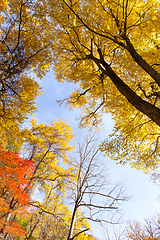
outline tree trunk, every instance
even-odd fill
[[[75,220],[77,208],[77,202],[76,200],[73,212],[70,226],[68,235],[67,240],[71,240],[72,239],[72,235],[73,233]]]
[[[139,96],[126,84],[122,81],[122,80],[112,69],[105,61],[103,57],[100,52],[100,59],[96,58],[92,55],[88,56],[99,66],[100,64],[104,67],[100,69],[102,71],[104,75],[108,76],[116,87],[126,98],[135,108],[147,116],[154,122],[159,126],[160,126],[160,109],[148,102],[144,100]],[[99,52],[101,51],[99,48]]]

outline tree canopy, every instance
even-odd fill
[[[3,235],[4,239],[7,234],[10,233],[14,235],[25,235],[25,232],[15,220],[15,216],[21,215],[24,211],[30,201],[30,195],[29,193],[31,189],[30,181],[29,179],[32,175],[35,169],[34,162],[30,160],[20,158],[17,153],[13,152],[7,152],[2,148],[0,148],[0,235]]]
[[[86,1],[62,0],[60,1],[49,1],[49,12],[52,23],[55,27],[54,58],[54,69],[56,77],[58,81],[66,81],[75,83],[80,87],[70,95],[67,101],[72,107],[79,107],[83,109],[83,114],[81,124],[83,126],[92,122],[93,125],[97,125],[100,121],[103,113],[110,113],[115,122],[115,126],[113,139],[105,142],[102,149],[108,155],[122,163],[129,160],[134,167],[143,169],[154,168],[158,165],[159,147],[159,137],[160,115],[159,105],[160,63],[159,55],[160,47],[160,17],[159,0],[150,0],[146,1],[138,0],[117,0],[113,1],[93,0]]]
[[[22,123],[27,113],[33,113],[35,109],[34,100],[40,92],[39,85],[27,74],[31,69],[41,78],[54,62],[54,69],[57,80],[76,83],[79,87],[67,100],[70,105],[82,108],[84,113],[81,123],[82,127],[90,123],[96,125],[101,121],[101,117],[104,112],[110,113],[115,122],[114,133],[104,143],[102,149],[106,154],[123,163],[129,161],[132,166],[146,170],[156,168],[158,164],[159,150],[159,137],[160,115],[159,104],[160,64],[159,60],[160,38],[160,24],[159,1],[125,0],[106,1],[98,0],[82,1],[66,0],[54,1],[19,1],[13,0],[8,2],[8,7],[2,8],[1,25],[1,54],[2,58],[1,65],[1,124],[5,129],[14,128],[16,123]],[[9,119],[6,125],[5,118]]]
[[[104,191],[105,182],[98,161],[94,161],[96,155],[100,150],[108,156],[122,164],[129,162],[131,166],[145,171],[158,168],[159,162],[159,147],[160,108],[159,104],[160,92],[160,9],[159,0],[36,0],[1,0],[0,6],[0,112],[0,237],[7,240],[16,239],[34,240],[39,239],[95,239],[89,231],[89,220],[100,223],[109,221],[103,218],[103,211],[117,211],[119,202],[124,201],[125,197],[121,197],[122,189],[120,185],[116,185],[112,188]],[[74,148],[69,145],[73,135],[70,127],[63,119],[54,121],[49,124],[38,124],[33,118],[29,128],[23,126],[24,120],[36,111],[35,99],[43,92],[34,76],[41,79],[49,70],[52,65],[57,80],[75,83],[77,88],[68,98],[64,99],[72,107],[82,108],[82,115],[80,125],[84,127],[91,124],[96,127],[101,123],[101,119],[104,113],[110,113],[115,123],[113,133],[100,146],[96,144],[95,153],[93,146],[88,149],[92,139],[83,146],[79,145],[79,161],[68,154]],[[41,195],[41,201],[34,199],[34,194],[37,190]],[[133,239],[137,236],[129,233],[128,237]],[[85,206],[88,210],[85,215],[82,210]],[[144,239],[151,236],[144,234]],[[30,214],[23,210],[29,210]],[[86,216],[90,211],[90,217]]]
[[[127,239],[134,240],[159,240],[160,236],[160,225],[159,216],[158,218],[152,219],[146,219],[144,225],[142,225],[138,222],[132,223],[130,223],[129,230],[127,230],[127,235],[126,233]]]
[[[51,46],[52,38],[54,38],[54,26],[52,25],[47,17],[47,13],[45,10],[45,2],[43,3],[38,1],[20,0],[12,0],[8,2],[7,7],[0,8],[1,13],[0,24],[0,50],[1,48],[0,56],[1,60],[0,65],[0,124],[2,127],[2,137],[6,131],[10,131],[10,129],[17,131],[17,125],[22,124],[27,115],[28,114],[32,114],[36,109],[35,101],[38,95],[42,93],[38,83],[34,80],[33,73],[40,78],[48,71],[53,60],[53,56]],[[2,1],[3,7],[6,1]]]

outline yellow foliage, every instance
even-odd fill
[[[48,125],[43,123],[38,125],[36,119],[31,119],[31,128],[26,128],[20,131],[19,137],[23,145],[23,151],[20,151],[22,155],[34,161],[36,166],[36,169],[31,179],[31,183],[35,190],[36,186],[43,194],[42,202],[35,201],[34,205],[37,209],[43,213],[43,216],[34,232],[33,236],[37,238],[37,239],[41,239],[42,230],[40,229],[43,221],[43,226],[45,225],[47,229],[47,236],[52,236],[54,231],[53,225],[57,228],[55,236],[61,233],[67,236],[69,229],[70,224],[72,217],[72,212],[68,206],[66,206],[66,202],[71,201],[70,198],[71,198],[69,190],[71,188],[71,184],[75,185],[77,181],[76,171],[71,158],[68,154],[73,148],[69,144],[70,140],[74,138],[71,130],[68,124],[62,120],[53,121]],[[74,234],[78,233],[82,229],[89,228],[88,222],[84,217],[78,209],[76,215],[76,219],[74,229],[75,229]],[[94,239],[90,235],[86,235],[82,233],[77,239]],[[59,228],[64,229],[65,232],[59,232]],[[48,222],[49,217],[50,221]],[[47,218],[47,214],[49,214]]]
[[[43,77],[50,67],[53,61],[52,48],[52,40],[54,37],[54,27],[50,22],[47,16],[47,7],[45,1],[26,1],[12,0],[8,2],[7,7],[3,7],[0,22],[0,47],[1,51],[0,56],[1,56],[0,69],[0,127],[1,141],[5,140],[3,136],[10,132],[16,133],[18,126],[22,124],[27,116],[27,114],[33,114],[36,109],[35,100],[38,95],[42,93],[41,89],[38,84],[31,75],[33,71],[39,78]],[[6,1],[1,1],[0,9],[1,11],[1,5],[5,5]]]
[[[68,101],[71,107],[78,107],[82,109],[83,113],[81,125],[85,126],[91,123],[96,126],[101,122],[102,113],[110,113],[115,122],[115,129],[111,137],[112,139],[105,142],[102,149],[108,155],[122,163],[129,161],[133,167],[140,168],[146,171],[148,169],[154,169],[158,166],[159,150],[159,131],[160,121],[154,118],[160,119],[159,103],[160,69],[160,9],[159,0],[149,0],[145,1],[139,0],[120,0],[112,1],[94,0],[72,1],[63,0],[49,2],[50,6],[50,15],[52,24],[56,26],[55,32],[54,53],[55,58],[54,65],[55,74],[58,81],[66,81],[75,83],[79,85],[79,89],[73,92]],[[148,112],[153,108],[157,113]],[[132,93],[133,97],[128,93],[128,89]]]
[[[42,161],[41,166],[39,166],[42,172],[43,177],[45,180],[45,174],[50,174],[52,175],[47,175],[48,177],[49,178],[56,173],[56,171],[60,173],[65,171],[65,169],[61,168],[58,163],[58,161],[62,161],[65,164],[69,163],[70,159],[68,158],[68,154],[71,150],[72,148],[69,144],[70,140],[73,139],[73,135],[70,126],[65,122],[61,120],[54,121],[47,125],[43,123],[42,123],[38,125],[35,119],[31,119],[31,128],[24,128],[20,133],[20,138],[23,139],[24,144],[23,147],[23,154],[27,154],[30,152],[34,161],[38,164]]]

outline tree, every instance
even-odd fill
[[[92,235],[86,233],[89,228],[89,222],[90,220],[101,223],[101,221],[108,222],[109,220],[98,216],[97,213],[104,212],[112,213],[113,210],[117,211],[119,202],[126,199],[120,196],[122,190],[120,185],[117,185],[112,188],[109,184],[105,182],[100,166],[95,157],[99,151],[93,147],[97,147],[96,142],[91,138],[83,147],[79,144],[78,148],[80,159],[76,159],[68,156],[68,152],[73,148],[68,144],[72,136],[69,126],[61,120],[50,124],[51,125],[41,124],[37,124],[35,120],[31,121],[32,126],[21,131],[21,141],[23,145],[23,150],[20,154],[35,162],[35,169],[30,178],[29,182],[33,189],[41,192],[41,201],[38,201],[35,196],[29,204],[34,207],[34,210],[27,220],[27,227],[23,219],[18,221],[26,231],[25,240],[42,239],[48,239],[52,238],[57,239],[95,239]],[[84,215],[83,210],[84,207],[88,208],[88,215]],[[73,213],[69,206],[69,205],[73,200]],[[103,191],[106,186],[107,188],[107,193]],[[97,204],[97,199],[103,201]]]
[[[29,228],[26,235],[26,240],[31,240],[33,236],[33,238],[40,239],[44,239],[43,236],[45,235],[46,239],[55,236],[55,239],[63,236],[65,232],[62,232],[62,229],[66,229],[66,227],[70,214],[70,212],[64,201],[66,193],[68,186],[68,179],[73,178],[73,174],[72,173],[73,169],[72,162],[68,155],[72,148],[69,144],[70,140],[74,137],[71,130],[67,123],[61,120],[55,121],[48,125],[44,124],[37,124],[35,120],[31,120],[31,128],[26,128],[21,131],[21,136],[23,144],[23,151],[20,153],[28,156],[28,158],[35,162],[35,170],[30,180],[30,184],[41,193],[42,197],[41,201],[38,201],[35,196],[33,201],[29,204],[37,209],[34,214],[32,223]],[[55,229],[59,229],[56,233]],[[47,217],[48,214],[51,217]],[[43,222],[43,227],[41,226]]]
[[[28,229],[27,231],[28,233],[25,239],[26,240],[34,239],[41,240],[45,239],[48,240],[53,239],[55,240],[66,239],[66,237],[68,230],[67,224],[59,217],[58,216],[56,217],[52,215],[38,210],[38,211],[33,212],[31,216],[28,220]]]
[[[90,234],[86,233],[90,228],[89,221],[97,222],[101,224],[101,222],[112,222],[107,216],[112,218],[112,211],[117,211],[119,202],[126,200],[121,196],[122,190],[120,185],[111,186],[108,181],[106,182],[102,173],[102,169],[96,158],[98,153],[97,144],[93,138],[89,139],[83,146],[79,143],[78,148],[78,152],[79,158],[66,158],[66,148],[62,147],[61,143],[65,145],[65,139],[67,142],[67,134],[70,134],[69,129],[65,126],[63,122],[56,123],[48,126],[43,124],[37,125],[35,121],[32,121],[32,127],[30,130],[25,129],[22,135],[25,135],[25,143],[24,147],[30,155],[30,159],[34,160],[35,164],[35,171],[30,179],[30,183],[34,188],[38,187],[41,191],[43,195],[40,203],[36,199],[30,203],[35,209],[27,220],[28,225],[25,240],[46,239],[46,240],[53,239],[85,239],[83,240],[96,239]],[[61,157],[67,162],[69,166],[61,167],[58,163]],[[84,207],[88,209],[84,215],[83,211]],[[58,132],[58,128],[63,133],[63,136]],[[73,203],[73,210],[68,206]],[[102,215],[107,213],[109,214],[105,217]],[[68,145],[67,151],[70,149]]]
[[[30,218],[29,220],[29,217],[27,221],[28,225],[28,236],[24,239],[26,240],[31,239],[38,240],[42,240],[44,239],[49,240],[53,239],[54,240],[60,240],[67,239],[68,231],[69,229],[68,222],[65,222],[62,218],[51,215],[44,212],[38,213],[39,212],[34,212]],[[96,238],[95,238],[90,234],[86,235],[82,234],[80,235],[74,239],[83,240],[96,240]],[[70,218],[70,213],[69,216]]]
[[[54,121],[49,124],[38,124],[33,118],[31,121],[31,128],[24,128],[20,133],[20,137],[23,145],[23,149],[21,152],[22,155],[26,156],[35,163],[35,171],[31,179],[32,183],[36,185],[40,184],[40,187],[43,191],[47,185],[49,189],[45,191],[48,196],[48,192],[52,188],[52,184],[44,184],[49,181],[53,182],[54,188],[56,183],[58,187],[60,184],[60,189],[61,191],[63,181],[65,177],[69,176],[72,169],[71,159],[68,157],[68,153],[74,148],[69,144],[70,140],[74,138],[70,126],[64,121],[60,120]],[[61,168],[60,163],[63,163]]]
[[[20,158],[16,152],[7,152],[2,148],[0,148],[0,236],[5,240],[9,233],[13,236],[24,235],[25,231],[21,228],[19,224],[16,223],[16,217],[23,214],[24,210],[27,210],[28,205],[30,201],[30,193],[31,187],[29,178],[31,177],[34,171],[34,162],[30,160]]]
[[[32,127],[21,131],[22,144],[24,140],[22,155],[27,155],[29,159],[35,162],[35,169],[30,179],[30,183],[34,189],[38,189],[42,193],[41,201],[37,201],[36,195],[30,205],[35,207],[35,210],[28,219],[27,233],[24,240],[39,239],[58,239],[56,240],[67,238],[72,218],[72,212],[69,208],[67,199],[70,198],[70,187],[76,184],[77,167],[73,163],[72,158],[68,156],[68,152],[73,148],[69,146],[69,140],[73,137],[69,126],[61,120],[54,122],[49,125],[43,124],[37,124],[35,120],[31,120]],[[87,220],[84,217],[80,210],[77,209],[76,216],[77,218],[74,227],[75,238],[82,239],[94,239],[91,235],[80,234],[83,235],[79,238],[77,232],[78,229],[89,227]]]
[[[160,236],[160,223],[159,219],[148,219],[150,220],[145,220],[145,222],[144,226],[141,226],[141,224],[137,222],[133,223],[130,224],[130,227],[127,234],[127,239],[134,240],[159,240]]]
[[[19,124],[21,125],[28,114],[32,114],[36,109],[35,100],[41,93],[41,89],[38,83],[34,80],[33,75],[36,74],[40,79],[48,71],[53,60],[51,45],[52,39],[54,36],[54,31],[47,15],[45,5],[45,1],[15,0],[8,1],[7,7],[1,10],[0,27],[0,48],[1,50],[0,55],[1,59],[0,66],[0,115],[1,137],[1,141],[4,142],[4,136],[13,132],[13,134],[17,131]],[[5,1],[2,2],[4,6]]]
[[[12,151],[11,151],[15,144],[6,150],[4,159],[8,159],[7,155],[14,156],[8,160],[11,161],[7,164],[13,165],[14,169],[1,163],[2,188],[9,205],[4,205],[5,209],[2,213],[1,219],[7,218],[8,220],[14,220],[9,223],[10,228],[6,226],[4,230],[7,235],[12,231],[13,234],[17,226],[19,226],[19,219],[14,218],[20,213],[21,206],[23,208],[26,202],[31,207],[37,207],[37,223],[41,220],[41,213],[45,214],[49,214],[54,217],[64,221],[68,214],[69,213],[68,208],[63,202],[63,198],[65,197],[65,192],[68,185],[66,179],[73,177],[71,161],[68,156],[68,152],[73,148],[69,144],[69,142],[73,137],[70,127],[65,122],[61,120],[53,122],[49,125],[43,124],[37,124],[35,120],[31,120],[32,128],[25,128],[18,133],[19,140],[23,147],[19,154],[25,158],[30,159],[23,162],[21,158],[15,157]],[[26,231],[26,239],[31,239],[36,226],[36,220],[30,229]],[[42,200],[38,201],[33,195],[38,188],[42,195]],[[6,189],[3,190],[3,185],[9,188],[11,183],[11,187],[9,194]],[[18,236],[25,231],[19,227],[21,230],[16,230]],[[32,194],[32,200],[28,197],[27,199],[27,193]],[[34,170],[31,163],[35,165]],[[30,187],[32,187],[32,191],[29,191]],[[62,218],[64,214],[66,217]],[[1,161],[3,163],[3,157]],[[16,175],[13,175],[14,171]]]
[[[112,185],[107,178],[106,172],[102,163],[98,162],[97,155],[99,151],[96,140],[92,136],[84,141],[83,139],[83,144],[79,142],[77,148],[78,158],[74,158],[74,171],[76,171],[75,177],[74,181],[70,182],[69,187],[70,196],[73,207],[72,216],[70,224],[69,229],[67,240],[71,240],[76,239],[76,237],[82,236],[82,240],[85,232],[89,230],[89,226],[86,225],[84,220],[96,222],[100,224],[106,222],[114,223],[113,213],[118,211],[118,206],[121,202],[127,200],[123,195],[122,187],[120,184]],[[79,215],[79,211],[83,213],[85,210],[85,214]],[[81,225],[78,223],[81,222]]]
[[[79,84],[79,89],[73,92],[67,100],[71,106],[81,107],[84,113],[81,124],[84,125],[92,122],[95,126],[99,123],[101,115],[105,112],[110,113],[115,121],[115,128],[112,141],[106,141],[102,149],[113,158],[122,163],[129,161],[134,167],[143,169],[154,168],[158,166],[159,146],[159,137],[160,115],[159,105],[160,65],[159,59],[160,39],[160,17],[159,0],[136,1],[120,0],[111,1],[93,0],[86,1],[62,0],[60,1],[50,1],[50,15],[52,22],[56,27],[55,34],[55,46],[57,47],[54,52],[55,60],[55,65],[54,69],[56,77],[58,81],[66,81]]]

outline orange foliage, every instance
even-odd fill
[[[1,10],[7,7],[7,5],[8,1],[6,0],[0,0],[0,10]]]
[[[29,180],[33,173],[35,167],[34,162],[29,160],[20,158],[16,152],[7,152],[2,148],[0,148],[0,232],[6,233],[10,233],[13,235],[23,235],[25,232],[18,224],[14,222],[15,216],[22,214],[26,209],[27,205],[30,201],[30,197],[29,193],[31,188],[30,184],[30,180]]]

